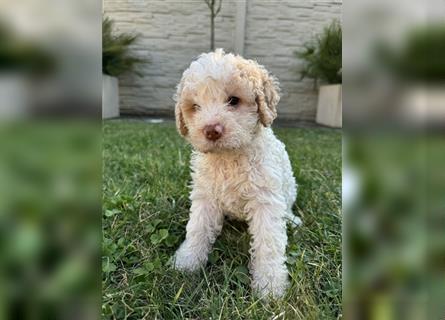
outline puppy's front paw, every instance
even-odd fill
[[[184,245],[182,245],[176,252],[173,258],[173,265],[175,269],[182,271],[193,272],[199,270],[200,267],[204,265],[206,261],[205,257],[203,257],[196,253],[196,250],[191,250]]]
[[[252,287],[253,290],[256,295],[266,300],[270,298],[278,299],[283,297],[289,285],[289,283],[287,271],[277,270],[273,270],[272,272],[262,273],[256,272],[253,274]]]

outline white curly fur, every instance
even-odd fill
[[[178,130],[194,147],[191,163],[192,173],[192,182],[190,218],[186,228],[186,238],[174,256],[174,267],[180,270],[195,271],[205,264],[211,247],[222,228],[225,215],[230,217],[247,221],[252,238],[250,251],[251,257],[250,270],[252,277],[252,288],[261,296],[281,297],[288,286],[288,274],[285,264],[285,250],[287,242],[286,219],[290,220],[296,225],[302,222],[293,214],[291,208],[296,198],[296,185],[285,146],[274,135],[270,126],[276,115],[276,105],[279,100],[278,81],[256,62],[231,54],[225,54],[220,48],[214,52],[203,54],[185,71],[178,87],[176,97],[176,118]],[[224,129],[221,138],[215,141],[208,140],[203,132],[205,125],[221,125]],[[240,102],[236,107],[230,106],[227,101],[232,96],[240,97]]]

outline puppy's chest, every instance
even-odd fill
[[[258,174],[258,169],[256,165],[246,159],[238,159],[230,161],[215,161],[210,165],[206,165],[201,171],[202,173],[200,177],[201,182],[208,186],[207,192],[209,192],[211,197],[216,200],[218,204],[227,215],[240,219],[245,219],[246,215],[244,209],[247,202],[254,196],[256,188],[256,182]]]

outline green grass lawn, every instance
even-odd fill
[[[341,313],[341,132],[329,129],[309,128],[276,128],[275,133],[286,145],[299,186],[297,202],[293,210],[303,219],[303,226],[296,230],[288,229],[288,267],[291,279],[291,287],[283,300],[264,303],[252,296],[247,266],[249,259],[249,237],[246,224],[239,222],[226,222],[221,235],[217,240],[206,267],[196,274],[183,274],[170,268],[168,261],[184,238],[190,203],[188,198],[190,177],[189,166],[190,148],[177,133],[173,124],[151,124],[135,121],[112,121],[104,123],[103,176],[103,292],[102,311],[104,318],[113,319],[337,319]]]

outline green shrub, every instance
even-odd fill
[[[332,84],[342,83],[342,76],[341,72],[342,64],[342,29],[340,23],[335,19],[329,26],[324,28],[323,32],[314,39],[304,44],[304,50],[295,52],[296,56],[304,61],[304,65],[301,71],[301,79],[306,78],[312,78],[316,82],[319,80]]]
[[[56,64],[55,57],[41,44],[33,42],[28,39],[24,39],[15,33],[5,24],[0,22],[0,72],[22,72],[33,75],[46,75],[54,71]]]
[[[131,54],[129,47],[137,41],[138,35],[123,33],[117,34],[113,32],[113,21],[107,17],[105,17],[102,22],[102,73],[112,76],[118,76],[126,72],[131,72],[135,71],[135,66],[140,63],[145,61]],[[140,75],[140,73],[136,72],[135,73]]]
[[[414,81],[428,83],[443,83],[445,80],[445,61],[444,57],[445,47],[445,23],[440,23],[436,24],[431,24],[410,30],[399,48],[393,48],[388,44],[379,43],[377,50],[377,56],[382,65],[396,76],[409,81]]]

